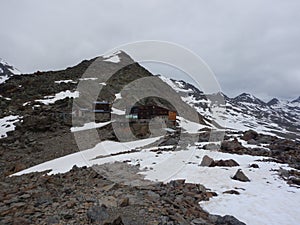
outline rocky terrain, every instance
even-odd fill
[[[166,184],[160,183],[154,183],[144,180],[141,176],[136,174],[139,169],[136,167],[127,165],[126,163],[114,163],[116,164],[98,166],[97,173],[92,168],[80,168],[74,167],[68,173],[49,176],[42,173],[35,173],[17,177],[8,177],[1,181],[0,224],[7,224],[108,224],[114,225],[129,224],[135,225],[146,224],[152,225],[157,224],[192,224],[196,225],[201,224],[226,224],[239,225],[243,224],[231,216],[218,216],[210,215],[199,207],[198,202],[202,200],[206,201],[216,194],[207,190],[201,185],[185,183],[184,180],[177,180]],[[121,170],[122,174],[117,173]],[[98,173],[101,169],[101,175]]]
[[[245,224],[229,214],[225,216],[212,215],[202,208],[202,204],[218,197],[243,195],[248,183],[256,185],[255,171],[265,179],[267,172],[274,171],[273,179],[282,181],[297,191],[300,186],[300,144],[299,140],[300,120],[299,98],[290,102],[283,102],[276,99],[266,103],[249,94],[243,94],[235,98],[230,98],[221,93],[214,95],[206,95],[191,84],[164,78],[160,79],[133,61],[127,54],[121,52],[114,56],[119,58],[119,62],[109,61],[109,57],[104,56],[82,62],[75,66],[59,71],[38,72],[15,76],[13,67],[1,62],[0,103],[0,216],[0,224],[161,224]],[[118,103],[118,96],[126,96],[125,86],[137,79],[151,77],[160,82],[147,85],[152,89],[165,90],[166,96],[174,96],[176,107],[187,114],[180,114],[176,129],[163,133],[163,136],[150,144],[121,151],[116,147],[119,140],[114,131],[112,122],[97,128],[99,139],[88,142],[84,149],[97,149],[99,141],[116,143],[103,155],[99,154],[89,160],[99,161],[101,165],[79,168],[70,164],[71,170],[65,173],[48,174],[47,171],[24,174],[20,176],[9,176],[15,173],[50,160],[55,167],[55,159],[60,157],[78,153],[79,149],[71,128],[75,126],[72,120],[73,102],[79,103],[77,89],[79,83],[87,86],[96,84],[103,86],[96,100],[105,100]],[[192,168],[230,171],[231,175],[220,175],[226,178],[226,182],[235,182],[220,189],[208,188],[202,179],[193,182],[175,176],[174,180],[150,179],[148,175],[157,172],[154,166],[163,164],[157,161],[169,154],[187,154],[191,150],[196,153],[184,163]],[[212,122],[214,121],[222,127],[225,120],[230,125],[222,142],[211,142],[211,131],[216,129]],[[222,95],[226,109],[224,117],[216,119],[210,110],[217,95]],[[161,98],[142,99],[138,104],[152,103],[169,108],[174,107],[174,102],[165,101]],[[98,59],[100,71],[91,77],[82,78],[90,66]],[[101,79],[111,70],[115,73],[105,84]],[[197,121],[193,121],[192,112],[193,107],[196,111]],[[116,104],[119,110],[126,110],[124,104]],[[249,157],[247,163],[243,162],[243,156]],[[151,158],[150,165],[144,162]],[[223,154],[217,157],[216,152]]]

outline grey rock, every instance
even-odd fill
[[[257,132],[252,130],[247,130],[249,131],[244,132],[243,136],[241,138],[246,141],[252,140],[256,140],[257,136],[258,138],[258,134]]]
[[[232,179],[237,180],[243,182],[250,182],[250,179],[245,175],[241,169],[238,169],[238,170],[234,176],[233,175]]]
[[[222,217],[223,216],[213,215],[209,215],[209,217],[208,217],[213,224],[218,225],[246,225],[246,224],[238,220],[234,217],[232,216],[226,215]]]
[[[204,144],[203,149],[208,150],[219,150],[221,146],[213,143],[210,143],[205,145]]]
[[[232,167],[239,166],[239,165],[235,160],[231,159],[227,160],[219,160],[212,163],[214,164],[210,165],[211,167],[215,166],[226,167]]]
[[[197,218],[191,221],[191,225],[206,225],[207,223],[208,222],[201,218]]]
[[[223,217],[219,217],[217,221],[216,220],[216,225],[246,225],[246,224],[238,220],[234,217],[232,216],[226,215]]]
[[[104,206],[94,206],[90,208],[89,208],[87,212],[87,216],[88,218],[92,223],[97,222],[101,222],[107,220],[109,217],[109,213],[107,212],[107,208]]]
[[[239,195],[240,193],[238,191],[234,190],[227,190],[229,191],[224,191],[223,194],[232,194]]]
[[[203,166],[207,167],[211,166],[214,162],[214,160],[208,156],[206,155],[202,158],[202,162],[201,160],[200,166]]]
[[[260,167],[256,164],[252,164],[251,163],[250,168],[258,168]]]
[[[252,139],[250,139],[250,141],[249,139],[247,143],[253,145],[258,145],[258,142],[256,140]]]

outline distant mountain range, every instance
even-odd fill
[[[223,93],[219,93],[212,95],[210,94],[206,95],[191,84],[181,80],[180,81],[167,78],[160,76],[162,80],[172,86],[185,102],[195,107],[199,113],[207,118],[215,120],[220,124],[230,129],[241,130],[247,130],[252,129],[262,133],[270,134],[293,138],[299,138],[300,130],[300,97],[291,101],[283,101],[275,98],[266,103],[253,95],[247,93],[243,93],[236,97],[230,98]],[[224,111],[220,117],[214,118],[211,109],[213,105],[213,100],[215,95],[219,95],[223,96],[225,102]]]

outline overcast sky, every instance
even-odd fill
[[[287,99],[292,99],[300,96],[300,0],[235,0],[217,1],[211,0],[179,1],[167,0],[133,1],[129,0],[123,1],[96,1],[92,0],[84,1],[71,0],[67,1],[57,0],[41,1],[1,0],[0,57],[14,65],[23,72],[32,72],[38,70],[51,70],[62,69],[76,64],[84,59],[92,58],[102,54],[108,50],[128,42],[143,40],[162,40],[177,43],[190,49],[200,56],[214,71],[223,91],[231,97],[244,92],[249,92],[267,101],[274,96]]]

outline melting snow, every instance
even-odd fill
[[[4,98],[6,100],[10,101],[11,99],[12,98],[4,97],[1,95],[0,94],[0,98]]]
[[[20,117],[19,116],[15,116],[9,115],[11,116],[7,116],[3,118],[0,118],[0,139],[6,137],[7,137],[7,132],[15,130],[15,126],[14,123],[18,122]]]
[[[112,107],[112,113],[111,111],[112,114],[121,115],[125,115],[125,110],[120,110],[116,108]]]
[[[117,93],[116,95],[115,93],[115,100],[121,99],[122,98],[121,93]]]
[[[192,133],[198,133],[200,129],[207,127],[207,126],[197,123],[187,120],[181,117],[177,116],[177,118],[179,121],[179,123],[180,127],[181,127],[187,131],[185,132]]]
[[[80,81],[95,80],[99,79],[97,78],[79,78]]]
[[[58,84],[65,83],[78,83],[76,81],[70,80],[58,80],[60,81],[56,81],[54,82]]]
[[[34,101],[39,102],[40,102],[46,105],[52,104],[59,100],[60,100],[64,99],[68,97],[71,98],[75,98],[79,97],[79,92],[77,91],[72,92],[68,90],[67,91],[63,91],[56,94],[54,95],[56,96],[47,96],[43,97],[46,99],[36,100]]]
[[[0,84],[4,83],[5,81],[9,79],[8,75],[3,75],[5,76],[0,76]]]
[[[120,143],[122,142],[104,141],[99,143],[93,148],[83,151],[78,152],[62,157],[46,162],[24,170],[14,174],[15,175],[20,175],[33,172],[49,170],[49,169],[53,170],[49,174],[63,173],[68,171],[75,165],[80,167],[85,166],[90,166],[95,164],[116,161],[110,157],[97,160],[91,160],[98,156],[105,156],[112,154],[112,153],[125,152],[135,148],[144,146],[157,141],[160,137],[157,138],[152,138],[135,141],[130,142],[126,142]]]
[[[71,132],[74,132],[87,130],[91,129],[100,128],[105,126],[111,123],[113,121],[107,121],[109,122],[97,123],[93,122],[85,123],[84,126],[78,127],[72,127],[70,128]]]
[[[115,55],[113,56],[112,56],[104,60],[105,61],[107,62],[118,63],[120,62],[120,60],[119,56]]]

